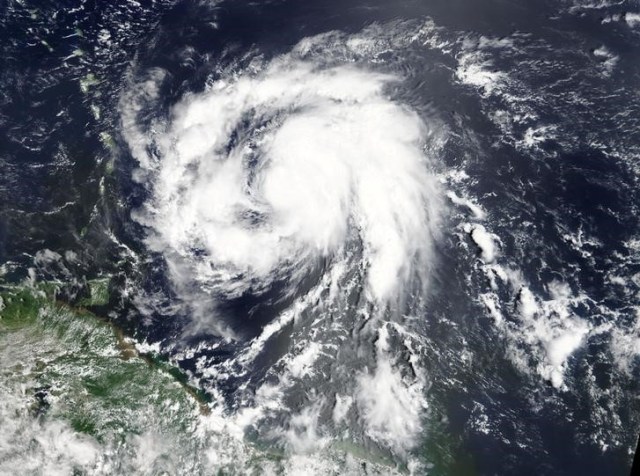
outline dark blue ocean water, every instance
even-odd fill
[[[207,331],[182,337],[191,320],[189,312],[173,305],[179,298],[170,281],[162,254],[149,251],[143,240],[147,230],[130,215],[150,198],[148,188],[131,178],[137,166],[122,135],[119,100],[127,85],[156,68],[167,72],[157,104],[140,116],[148,121],[165,116],[184,95],[199,93],[233,63],[241,70],[256,56],[266,61],[288,52],[304,38],[336,30],[350,36],[376,24],[384,30],[432,20],[447,48],[399,47],[385,52],[380,70],[400,72],[404,80],[394,94],[426,120],[437,119],[452,132],[436,164],[439,173],[463,169],[471,179],[459,190],[478,201],[488,214],[487,226],[503,240],[499,250],[509,267],[515,263],[534,294],[548,300],[550,281],[561,280],[588,299],[573,306],[570,311],[593,327],[616,328],[633,338],[640,288],[640,258],[629,244],[639,237],[640,85],[640,30],[632,22],[638,4],[625,1],[597,7],[566,1],[401,1],[149,2],[112,4],[98,1],[19,2],[0,1],[0,260],[5,281],[20,282],[32,268],[39,279],[59,279],[68,284],[64,299],[73,302],[86,293],[86,279],[112,275],[110,304],[99,309],[133,337],[163,344],[166,357],[203,343],[220,343],[178,363],[198,378],[197,357],[220,363],[232,358],[322,276],[328,263],[321,263],[295,295],[283,297],[287,279],[261,294],[247,293],[218,305],[241,341],[229,343]],[[440,403],[461,455],[469,455],[477,474],[625,474],[630,467],[640,422],[638,358],[632,357],[630,371],[622,373],[611,355],[610,330],[593,332],[567,363],[568,391],[560,392],[535,373],[517,368],[509,357],[509,342],[494,328],[477,297],[491,288],[468,238],[458,225],[465,220],[454,212],[446,221],[430,294],[429,313],[422,318],[431,396]],[[228,379],[221,388],[230,406],[237,405],[239,388],[257,388],[291,343],[291,329],[286,329],[265,347],[250,374]],[[510,77],[499,94],[472,88],[455,77],[461,57],[468,51],[481,52],[492,70]],[[503,287],[494,292],[505,304],[506,319],[517,324],[517,297]],[[535,147],[521,145],[528,130],[551,125],[548,136]],[[509,48],[482,47],[482,39],[512,42]],[[505,125],[496,119],[502,110],[520,118]],[[42,250],[52,250],[58,257],[45,259]],[[485,417],[492,423],[487,428],[475,423]],[[459,357],[466,351],[473,356],[470,364]],[[624,285],[611,284],[613,275],[622,278]],[[607,54],[593,53],[604,45]],[[106,30],[110,41],[99,41]],[[612,68],[603,64],[615,57]]]

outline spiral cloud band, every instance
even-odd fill
[[[317,269],[352,252],[353,245],[359,245],[367,299],[375,305],[385,306],[412,276],[425,278],[438,212],[438,189],[429,173],[424,147],[430,131],[417,114],[386,96],[387,86],[396,80],[391,76],[346,66],[324,67],[286,57],[275,60],[259,72],[214,80],[204,92],[187,96],[174,107],[162,133],[142,133],[135,125],[136,107],[123,116],[127,139],[143,170],[150,173],[154,197],[139,217],[153,231],[148,242],[166,257],[177,281],[193,280],[212,295],[228,299],[248,292],[260,295],[276,281],[286,281],[292,294],[300,281]],[[146,82],[137,98],[154,96],[154,82]]]
[[[161,91],[168,72],[152,69],[132,86],[120,104],[124,136],[140,168],[134,174],[149,194],[145,204],[134,217],[148,228],[146,245],[163,256],[174,288],[191,319],[187,334],[216,334],[235,344],[232,353],[222,360],[205,350],[219,344],[204,342],[194,352],[201,352],[197,362],[210,393],[233,392],[234,418],[224,419],[224,425],[258,429],[262,437],[290,449],[323,447],[326,435],[350,424],[354,438],[371,441],[404,458],[420,438],[426,374],[420,363],[420,350],[406,315],[420,315],[433,263],[433,247],[438,234],[442,195],[431,169],[431,157],[440,146],[440,131],[392,94],[401,89],[401,77],[363,67],[324,48],[320,58],[307,54],[304,45],[269,62],[254,58],[248,66],[219,71],[202,92],[189,93],[167,110],[163,108]],[[256,370],[287,325],[307,315],[285,350],[263,379]],[[387,348],[392,339],[400,339],[408,360],[398,359]],[[335,397],[307,400],[305,387],[319,388]],[[241,321],[249,321],[262,311],[261,324],[245,332]],[[230,380],[255,382],[255,393],[244,382],[231,391]],[[327,46],[324,37],[309,40]],[[239,310],[232,303],[250,303]]]

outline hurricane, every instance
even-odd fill
[[[378,443],[388,452],[405,457],[419,440],[425,400],[419,396],[428,379],[418,360],[419,334],[412,335],[411,315],[428,310],[429,283],[436,259],[434,248],[439,236],[445,205],[433,166],[445,134],[436,118],[423,117],[393,94],[403,80],[397,75],[339,61],[327,54],[319,58],[308,57],[309,39],[291,52],[264,62],[253,59],[246,68],[223,71],[200,91],[187,95],[144,127],[143,112],[154,108],[165,77],[160,71],[146,72],[143,81],[133,82],[120,103],[126,141],[139,166],[134,175],[149,191],[148,199],[134,214],[147,231],[146,244],[166,260],[172,286],[191,317],[181,336],[209,333],[236,344],[235,356],[222,365],[227,369],[240,366],[247,374],[293,323],[293,349],[282,356],[272,373],[279,383],[257,383],[256,396],[245,396],[241,388],[233,398],[241,404],[236,413],[255,412],[250,425],[269,425],[268,433],[288,449],[323,447],[323,431],[336,432],[355,422],[358,440]],[[314,392],[290,405],[285,403],[304,384],[336,389],[322,397]],[[389,350],[389,339],[405,339],[410,362],[398,361]],[[257,333],[252,323],[268,318],[272,322]],[[228,378],[227,372],[214,378],[216,386]]]
[[[190,97],[173,107],[166,130],[154,137],[136,137],[134,128],[130,140],[154,196],[138,218],[153,231],[148,243],[170,260],[174,282],[183,288],[191,279],[213,296],[230,299],[248,292],[261,295],[278,282],[286,282],[285,295],[294,294],[306,277],[330,273],[348,260],[358,265],[366,287],[364,300],[379,309],[400,296],[400,289],[416,277],[426,286],[432,245],[437,229],[441,195],[428,168],[433,145],[428,143],[433,133],[416,113],[387,97],[385,90],[396,78],[346,66],[330,67],[281,59],[250,75],[216,80],[203,93]],[[142,144],[154,154],[136,151]]]

